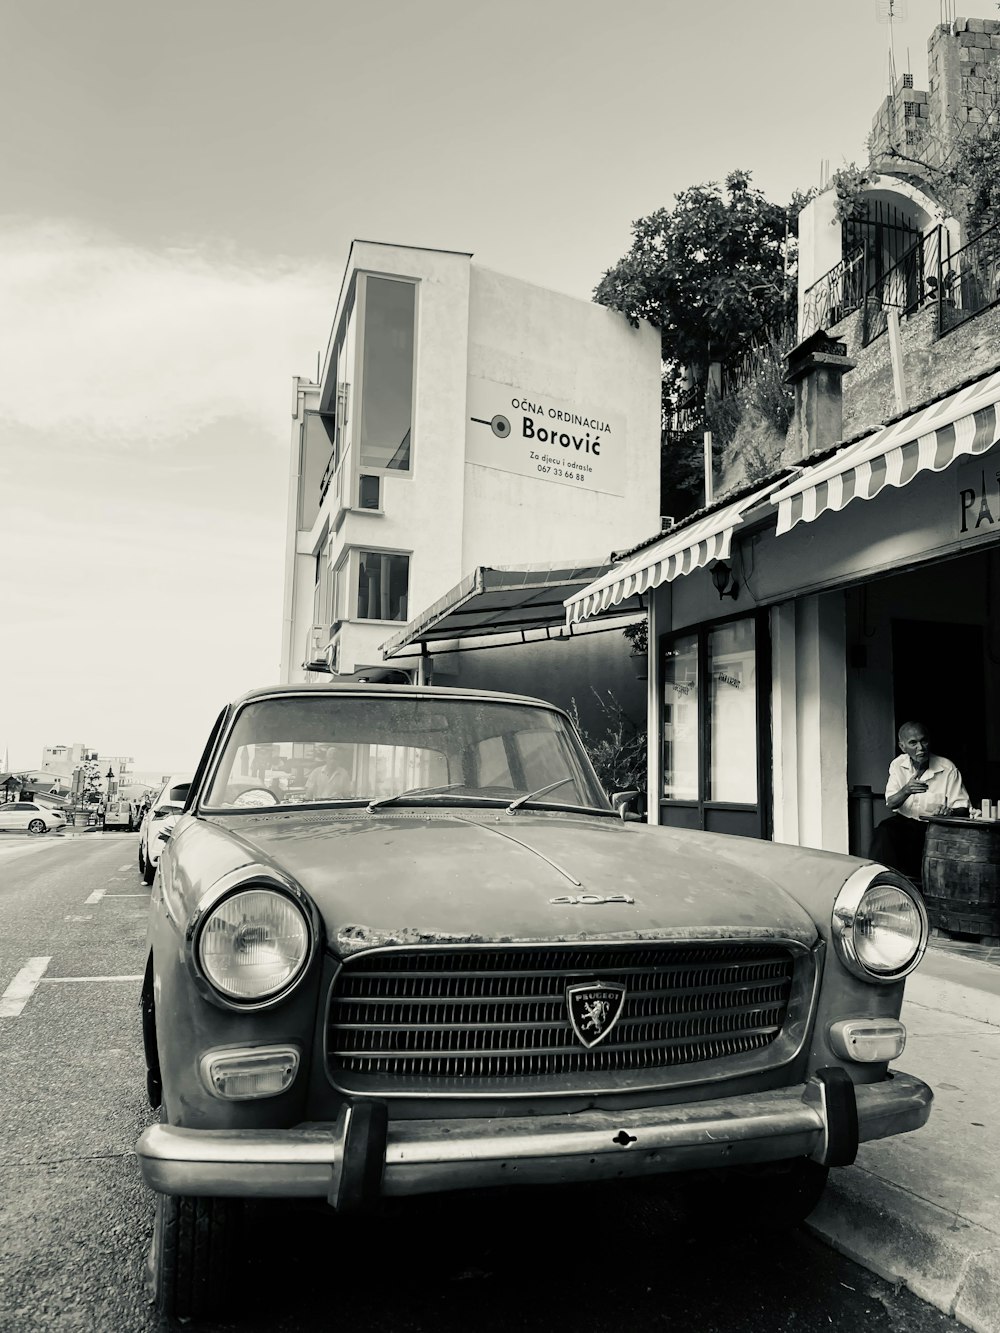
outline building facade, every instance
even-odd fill
[[[440,637],[431,663],[425,645],[399,646],[400,633],[480,568],[593,568],[659,523],[660,341],[651,325],[632,326],[614,311],[482,268],[468,254],[355,241],[351,250],[319,381],[294,383],[281,675],[284,681],[330,679],[428,680],[433,672],[453,683],[477,683],[496,673],[497,654],[459,659],[456,643]],[[589,661],[580,667],[581,682],[601,678]],[[624,671],[629,672],[627,646],[615,635]],[[561,604],[552,619],[559,629]],[[397,639],[391,659],[384,650]]]
[[[976,805],[1000,802],[1000,238],[994,230],[975,238],[913,181],[882,172],[869,175],[846,219],[833,188],[813,199],[800,220],[799,344],[789,356],[787,380],[795,389],[795,414],[772,470],[640,547],[566,601],[569,623],[581,623],[638,593],[649,601],[649,820],[659,823],[743,834],[866,855],[873,827],[885,813],[883,794],[900,724],[923,720],[936,750],[957,762]],[[995,60],[1000,24],[963,20],[938,30],[930,45],[939,57],[931,92],[941,93],[944,63]]]

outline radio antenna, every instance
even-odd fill
[[[906,19],[906,0],[876,0],[876,17],[878,22],[886,25],[888,29],[888,91],[891,98],[894,93],[897,80],[894,50],[894,19]]]

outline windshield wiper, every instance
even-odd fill
[[[371,799],[366,809],[370,812],[381,807],[401,800],[407,797],[443,793],[464,786],[462,782],[407,789],[384,797]]]
[[[568,775],[535,791],[526,794],[515,799],[511,804],[506,807],[506,813],[513,813],[522,806],[565,784],[574,780],[573,775]]]

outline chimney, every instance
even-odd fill
[[[795,387],[795,415],[792,428],[792,442],[795,448],[794,461],[801,461],[838,443],[842,437],[843,427],[842,376],[855,367],[856,363],[847,357],[847,347],[843,341],[818,330],[796,346],[787,355],[788,368],[783,381]]]

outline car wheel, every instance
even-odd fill
[[[147,1263],[147,1283],[156,1311],[167,1321],[182,1321],[203,1319],[217,1313],[224,1304],[232,1304],[236,1285],[232,1280],[233,1261],[237,1251],[238,1233],[242,1210],[241,1200],[176,1196],[157,1193],[152,1237]]]
[[[43,820],[39,818],[35,818],[30,821],[28,825],[28,832],[34,834],[43,834],[46,830],[46,826]]]
[[[829,1169],[804,1157],[786,1161],[696,1173],[686,1180],[682,1192],[685,1213],[697,1231],[719,1234],[767,1233],[791,1229],[805,1220],[818,1204],[826,1184]]]
[[[142,877],[144,882],[148,885],[152,884],[155,874],[156,867],[154,862],[146,860],[142,870]]]

